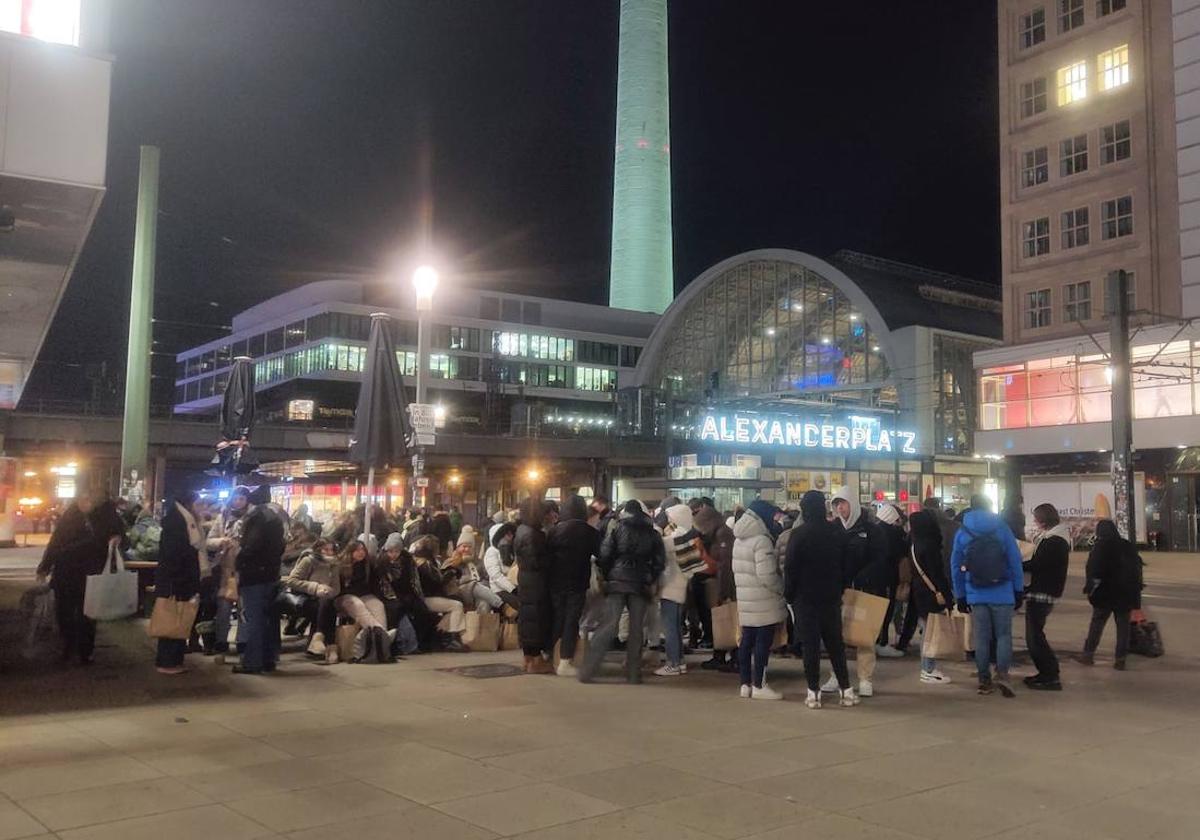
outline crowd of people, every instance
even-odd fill
[[[1014,613],[1024,608],[1025,634],[1036,673],[1023,680],[1032,690],[1062,690],[1059,662],[1045,628],[1066,586],[1072,534],[1051,504],[1038,505],[1032,512],[1037,535],[1023,554],[1024,520],[992,513],[988,498],[977,497],[957,517],[933,500],[909,514],[886,502],[863,507],[856,491],[806,492],[794,512],[759,499],[730,513],[719,512],[710,498],[663,499],[652,509],[635,498],[615,507],[605,498],[528,499],[518,511],[498,511],[478,530],[452,509],[389,511],[362,508],[321,524],[302,507],[290,516],[270,500],[267,488],[237,487],[224,507],[211,506],[190,492],[171,500],[162,516],[155,596],[199,603],[191,639],[159,639],[155,667],[164,675],[183,674],[188,651],[230,659],[237,675],[274,672],[285,635],[301,639],[307,656],[323,662],[384,662],[427,651],[462,651],[470,613],[497,613],[516,626],[525,672],[595,679],[609,651],[624,650],[626,680],[641,682],[645,649],[661,650],[656,677],[685,676],[689,651],[712,650],[702,669],[738,673],[740,696],[767,701],[783,697],[767,680],[770,657],[780,652],[802,656],[809,708],[821,708],[824,694],[849,707],[874,694],[877,657],[903,658],[920,628],[949,617],[972,626],[962,645],[976,665],[979,694],[1014,695],[1010,678]],[[38,571],[55,589],[64,658],[91,661],[96,625],[82,614],[84,584],[123,537],[123,519],[114,503],[101,496],[81,498],[64,513]],[[1109,520],[1102,520],[1087,563],[1085,589],[1094,610],[1080,662],[1090,666],[1108,620],[1116,625],[1115,668],[1125,669],[1131,613],[1140,603],[1142,560]],[[884,600],[887,607],[873,644],[857,643],[851,679],[842,608],[848,589]],[[918,680],[929,685],[950,684],[923,632]],[[717,618],[735,613],[736,637],[716,633]],[[828,657],[829,674],[822,680],[822,652]]]

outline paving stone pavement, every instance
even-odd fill
[[[1129,672],[1112,671],[1108,636],[1095,669],[1066,662],[1061,694],[1032,693],[1019,688],[1017,699],[975,696],[966,662],[948,663],[952,686],[920,685],[916,657],[879,661],[875,696],[854,709],[804,709],[800,662],[776,659],[769,678],[788,698],[778,703],[740,700],[735,677],[694,670],[685,676],[625,686],[614,662],[602,682],[590,686],[550,675],[471,679],[439,670],[469,663],[516,662],[516,653],[423,655],[392,665],[317,666],[290,652],[275,677],[238,677],[207,659],[189,657],[198,670],[180,678],[153,675],[151,644],[137,621],[102,626],[97,664],[81,670],[24,662],[12,655],[12,627],[0,631],[0,840],[57,836],[63,840],[238,840],[281,835],[293,840],[517,837],[532,840],[672,839],[817,837],[836,840],[1020,838],[1024,840],[1192,840],[1200,835],[1200,672],[1191,642],[1200,630],[1200,563],[1151,559],[1147,604],[1163,625],[1169,655],[1156,661],[1132,657]],[[1049,638],[1065,653],[1080,649],[1087,605],[1074,593],[1050,617]]]

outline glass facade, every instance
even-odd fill
[[[973,360],[973,353],[989,345],[935,333],[933,337],[935,408],[934,416],[935,452],[942,454],[967,455],[973,452],[973,432],[976,427],[977,404]]]
[[[1006,366],[983,368],[978,372],[981,409],[979,428],[986,430],[1007,429],[1109,421],[1111,417],[1110,367],[1104,356],[1098,353],[1090,355],[1072,355],[1038,359]],[[1137,346],[1132,349],[1134,400],[1134,417],[1139,419],[1196,415],[1200,406],[1200,378],[1196,374],[1196,366],[1200,364],[1200,343],[1182,340],[1169,343]]]
[[[757,260],[739,264],[714,280],[681,312],[669,344],[665,346],[651,381],[685,399],[711,399],[777,395],[814,390],[838,394],[840,401],[865,404],[877,401],[872,392],[878,389],[880,401],[896,400],[894,389],[889,386],[890,372],[880,345],[865,317],[831,281],[804,267],[788,261]]]

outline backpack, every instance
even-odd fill
[[[963,550],[963,567],[970,575],[972,584],[981,587],[988,587],[1000,584],[1009,580],[1009,572],[1006,548],[996,531],[984,532],[973,532],[964,524],[962,528],[970,539]]]

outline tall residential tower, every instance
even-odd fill
[[[610,306],[626,309],[662,313],[674,297],[672,246],[670,169],[667,0],[621,0],[616,119],[616,138],[610,280]]]

